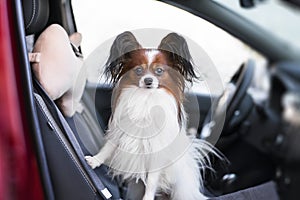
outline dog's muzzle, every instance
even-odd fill
[[[144,82],[146,86],[151,86],[153,82],[153,78],[146,78],[145,77]]]
[[[157,78],[155,76],[151,75],[146,75],[142,77],[139,82],[139,87],[143,88],[147,88],[149,89],[154,88],[158,88],[159,83]]]

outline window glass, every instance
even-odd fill
[[[251,8],[242,8],[239,1],[225,0],[213,0],[222,5],[244,17],[248,20],[264,29],[275,36],[285,41],[287,47],[294,48],[299,51],[300,49],[300,41],[299,37],[300,33],[300,26],[294,25],[299,23],[300,19],[300,9],[287,3],[281,0],[263,1],[255,1],[255,6]]]
[[[119,34],[125,31],[132,31],[136,36],[140,43],[145,47],[153,47],[157,46],[162,38],[169,32],[176,32],[186,38],[193,58],[199,66],[207,66],[200,73],[202,80],[209,80],[213,83],[220,79],[221,84],[216,85],[212,92],[205,82],[200,81],[192,86],[193,91],[201,93],[213,93],[220,94],[223,89],[223,85],[228,82],[234,73],[240,66],[244,62],[250,58],[255,59],[257,66],[266,66],[266,59],[236,38],[212,24],[200,18],[178,8],[160,2],[149,0],[129,0],[123,1],[111,0],[107,1],[93,0],[86,1],[78,0],[72,0],[73,9],[78,32],[82,33],[83,37],[82,46],[82,50],[86,60],[86,65],[95,66],[89,69],[89,76],[88,80],[92,82],[98,80],[99,73],[95,73],[108,56],[110,46],[114,38]],[[94,59],[102,60],[102,62],[95,61]]]

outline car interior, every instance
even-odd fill
[[[104,164],[94,170],[90,168],[84,159],[85,155],[95,154],[103,146],[105,133],[111,112],[111,100],[112,88],[104,84],[90,84],[86,81],[86,77],[77,77],[83,61],[80,46],[81,36],[73,36],[76,31],[76,26],[70,1],[50,0],[23,0],[18,9],[22,9],[24,20],[22,36],[26,37],[27,46],[23,54],[26,70],[26,78],[29,85],[27,98],[33,102],[33,110],[28,114],[32,119],[35,130],[32,135],[36,149],[45,195],[49,199],[140,199],[144,189],[141,183],[133,181],[122,183],[117,176],[112,180],[108,173],[109,169]],[[256,39],[257,33],[248,32],[249,28],[238,19],[233,20],[232,27],[226,27],[223,21],[235,16],[229,13],[229,18],[220,15],[212,20],[209,16],[216,13],[220,8],[210,1],[203,1],[205,6],[197,5],[190,1],[183,2],[175,1],[162,1],[186,10],[190,7],[194,7],[199,13],[194,12],[205,19],[209,19],[232,34],[241,37],[262,52],[268,57],[273,69],[270,75],[271,87],[268,100],[262,103],[256,103],[247,91],[251,86],[256,63],[252,60],[245,61],[233,76],[230,82],[234,87],[233,91],[227,86],[222,96],[210,96],[196,93],[196,99],[202,105],[189,103],[195,98],[195,94],[186,94],[186,100],[185,108],[189,116],[197,116],[199,111],[202,118],[191,120],[190,127],[197,127],[197,136],[215,144],[216,148],[226,157],[226,161],[222,161],[212,156],[213,171],[205,173],[205,193],[213,199],[218,196],[226,195],[260,185],[272,181],[271,189],[263,188],[266,192],[270,192],[270,196],[264,196],[270,199],[275,191],[279,194],[280,199],[297,199],[298,193],[297,188],[300,183],[300,174],[297,169],[300,161],[299,150],[297,143],[300,138],[288,131],[292,131],[285,122],[282,114],[285,108],[282,102],[283,96],[289,92],[299,91],[300,87],[300,73],[299,62],[293,60],[297,56],[287,51],[282,52],[280,44],[274,43],[263,37]],[[216,124],[224,124],[224,126],[210,126],[212,121]],[[74,84],[79,84],[83,87],[74,89]],[[75,95],[79,99],[69,97]],[[206,133],[208,126],[209,134]]]

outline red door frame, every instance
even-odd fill
[[[13,29],[16,21],[14,6],[14,0],[0,0],[0,200],[21,199],[43,199],[43,192],[40,179],[35,155],[31,143],[31,139],[25,115],[24,114],[25,110],[22,101],[24,101],[24,97],[22,95],[20,81],[20,71],[21,65],[17,58],[19,49],[15,40],[17,32]]]

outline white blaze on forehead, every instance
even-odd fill
[[[151,64],[154,60],[155,56],[160,52],[156,50],[148,50],[150,51],[146,51],[146,53],[148,60],[148,64]]]

